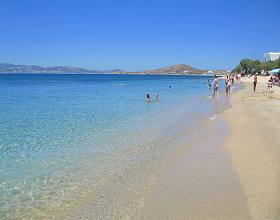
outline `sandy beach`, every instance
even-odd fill
[[[249,210],[252,219],[280,219],[280,132],[280,87],[275,87],[267,93],[267,85],[268,77],[258,77],[257,91],[253,92],[253,78],[242,78],[245,88],[233,95],[230,99],[232,107],[226,111],[223,115],[230,128],[230,134],[226,140],[225,147],[231,158],[232,164],[238,175],[240,183],[247,198]]]
[[[214,122],[206,123],[204,130],[200,134],[198,138],[200,142],[192,142],[189,150],[174,161],[161,171],[158,181],[155,185],[154,189],[144,203],[143,207],[133,219],[191,219],[195,220],[206,219],[250,219],[246,197],[239,183],[238,177],[231,165],[230,160],[223,146],[222,138],[214,138],[219,134],[223,136],[228,133],[227,129],[220,129],[225,128],[222,120],[218,117]]]
[[[232,95],[229,99],[232,106],[217,117],[215,121],[205,125],[208,133],[201,137],[202,142],[193,144],[189,151],[167,166],[160,174],[154,189],[144,203],[143,207],[139,210],[134,219],[257,219],[280,219],[280,147],[279,143],[280,89],[274,87],[271,91],[266,92],[267,77],[259,77],[256,93],[252,91],[252,78],[242,78],[243,89]],[[217,134],[215,130],[225,122],[229,131],[221,131]],[[221,142],[214,137],[221,137],[226,136],[225,140]],[[222,90],[219,95],[223,95]]]

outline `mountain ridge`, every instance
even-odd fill
[[[0,74],[21,74],[25,73],[26,74],[107,74],[111,73],[116,74],[147,74],[152,75],[161,74],[165,75],[176,74],[184,75],[185,74],[198,74],[198,75],[210,73],[215,74],[224,74],[227,72],[223,70],[215,70],[211,71],[203,69],[198,69],[186,64],[177,64],[161,68],[154,69],[142,71],[128,71],[117,69],[107,70],[103,70],[89,69],[77,67],[69,66],[58,66],[44,67],[36,65],[20,65],[8,63],[0,63]]]

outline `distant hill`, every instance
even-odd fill
[[[151,70],[144,71],[144,73],[153,74],[202,74],[207,72],[207,70],[205,70],[197,69],[191,66],[184,64],[176,64],[178,65],[174,65],[162,68]]]
[[[88,69],[77,67],[59,66],[49,67],[45,67],[33,65],[18,65],[6,63],[0,63],[0,74],[3,73],[8,73],[15,74],[26,73],[41,74],[45,73],[50,74],[58,74],[77,73],[83,74],[98,73],[107,73],[119,71],[123,71],[118,69],[112,70],[101,70],[103,71],[98,70]]]
[[[59,66],[49,67],[45,67],[33,65],[18,65],[6,63],[0,63],[0,74],[20,74],[24,73],[35,74],[69,74],[73,73],[82,74],[104,74],[108,73],[123,74],[152,74],[150,75],[157,74],[185,74],[205,74],[209,72],[208,70],[197,69],[191,66],[184,64],[179,64],[166,67],[157,69],[143,71],[131,72],[118,69],[106,70],[100,70],[88,69],[77,67]],[[226,74],[226,71],[222,70],[215,70],[211,73],[218,74]]]

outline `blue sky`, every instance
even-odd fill
[[[280,0],[274,0],[188,0],[183,1],[175,0],[170,1],[156,0],[127,1],[119,0],[112,1],[78,0],[0,0],[0,62],[8,62],[18,64],[32,64],[45,66],[62,65],[76,66],[99,69],[119,68],[129,70],[140,70],[160,67],[173,64],[182,63],[189,64],[199,68],[220,69],[231,69],[238,63],[241,58],[248,57],[263,59],[263,53],[267,51],[280,51]]]

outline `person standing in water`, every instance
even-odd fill
[[[214,85],[213,98],[217,95],[218,91],[218,80],[216,75],[215,74]]]
[[[150,103],[150,95],[148,93],[146,96],[146,102],[149,103]]]
[[[257,79],[257,75],[255,73],[254,76],[253,87],[254,93],[256,91]]]
[[[228,91],[227,93],[228,86],[227,88],[228,79],[228,76],[226,76],[225,83],[225,91],[227,95]]]
[[[156,103],[159,103],[160,99],[159,100],[159,96],[160,95],[156,94],[156,98],[155,99]]]
[[[226,93],[227,96],[230,95],[231,81],[229,77],[228,75],[225,81]]]

